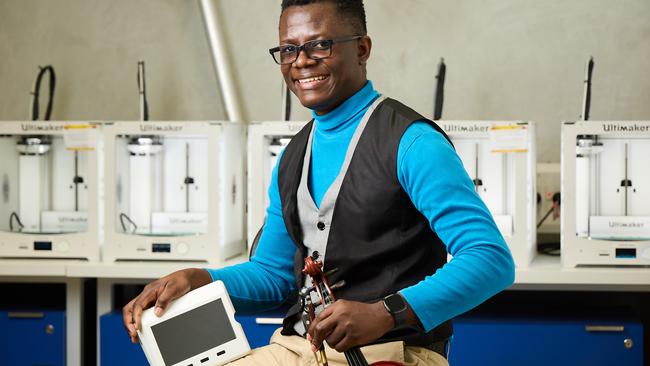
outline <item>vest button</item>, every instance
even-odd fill
[[[324,223],[319,221],[317,224],[317,228],[321,231],[323,231],[325,229],[325,225]]]

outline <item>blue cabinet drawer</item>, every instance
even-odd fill
[[[2,310],[0,314],[0,364],[16,366],[31,366],[35,365],[46,366],[65,366],[65,311],[8,311]]]
[[[149,364],[140,345],[131,343],[130,339],[127,334],[122,324],[122,314],[117,312],[112,312],[100,316],[100,366],[111,366],[115,365],[124,366],[148,366]]]
[[[241,324],[243,328],[251,348],[258,348],[269,344],[269,341],[272,335],[281,325],[282,320],[287,311],[283,310],[279,310],[270,312],[250,314],[236,314],[235,319]]]
[[[450,363],[454,366],[478,365],[489,366],[493,365],[504,366],[512,365],[539,366],[573,366],[624,365],[628,366],[643,365],[643,327],[640,322],[626,321],[621,322],[533,318],[513,318],[461,317],[454,320],[454,333],[449,357]]]

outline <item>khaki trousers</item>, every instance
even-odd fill
[[[297,336],[282,336],[279,328],[271,338],[270,345],[254,349],[248,356],[227,364],[231,366],[317,366],[316,361],[308,343],[304,338]],[[379,361],[395,361],[407,366],[449,366],[447,360],[439,354],[429,349],[418,347],[405,347],[401,341],[363,347],[362,351],[369,364]],[[338,352],[326,346],[326,350],[329,366],[347,366],[348,364],[343,353]]]

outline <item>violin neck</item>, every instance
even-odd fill
[[[347,361],[350,366],[368,366],[368,364],[366,360],[359,347],[354,347],[344,352]]]

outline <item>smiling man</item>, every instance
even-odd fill
[[[367,83],[365,63],[370,55],[371,45],[370,38],[366,36],[365,22],[354,21],[352,12],[357,7],[363,12],[363,5],[359,2],[342,2],[339,6],[342,11],[333,16],[332,11],[336,4],[312,4],[288,6],[290,2],[285,2],[280,20],[280,46],[270,50],[276,62],[281,65],[281,70],[287,84],[304,106],[315,111],[318,115],[326,114],[349,98],[362,88]],[[335,55],[331,54],[334,47],[337,51]],[[311,3],[305,1],[293,3]],[[306,6],[310,11],[305,11]]]
[[[220,269],[186,269],[153,282],[123,309],[124,323],[135,342],[142,309],[153,306],[160,315],[171,300],[211,281],[222,280],[238,310],[263,310],[280,304],[308,282],[301,272],[304,258],[317,250],[326,270],[339,269],[328,278],[331,284],[343,279],[346,285],[333,291],[338,301],[320,312],[307,330],[300,320],[300,303],[294,304],[268,346],[254,350],[252,354],[233,363],[237,365],[303,365],[313,363],[314,351],[324,344],[331,365],[347,364],[342,352],[359,345],[369,362],[383,360],[408,365],[447,365],[446,352],[451,333],[450,319],[478,305],[513,282],[514,267],[511,255],[489,212],[477,194],[446,134],[435,124],[396,100],[380,96],[366,76],[366,64],[371,56],[372,42],[367,34],[364,8],[361,0],[283,0],[279,28],[279,46],[269,49],[287,84],[303,105],[313,111],[313,120],[294,137],[281,156],[273,172],[267,217],[256,253],[248,263]],[[447,253],[454,259],[446,264]]]

